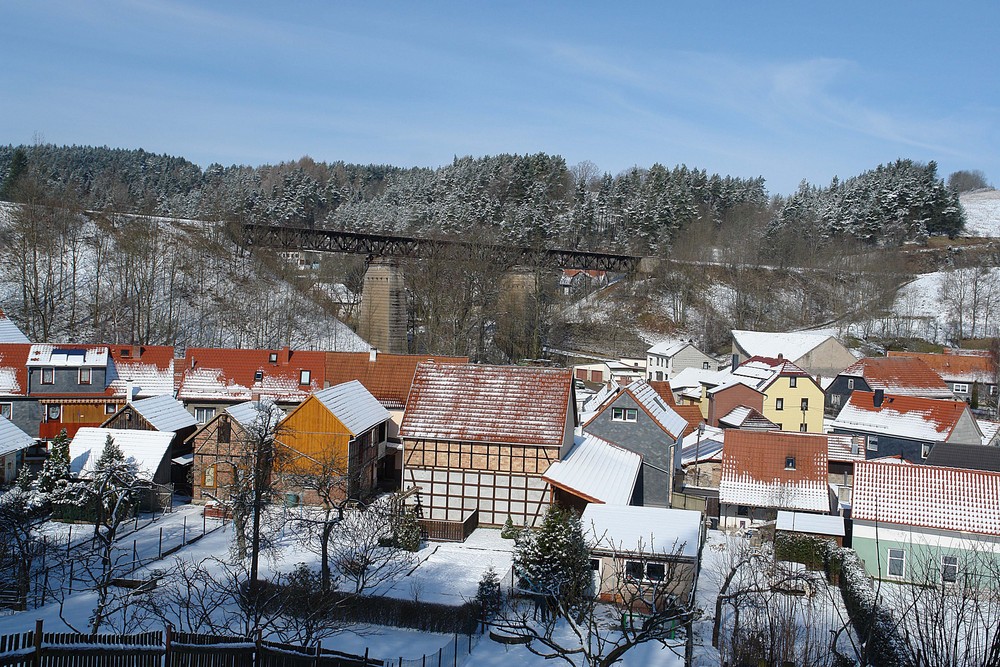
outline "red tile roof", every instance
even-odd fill
[[[174,368],[174,348],[170,346],[148,346],[108,345],[115,370],[116,377],[112,382],[115,392],[124,396],[128,381],[132,381],[139,397],[148,397],[171,394],[177,390]]]
[[[962,401],[944,400],[886,394],[880,407],[874,406],[874,392],[858,391],[854,392],[833,423],[834,428],[889,434],[904,438],[929,440],[935,442],[946,441],[960,419],[968,410],[967,404]]]
[[[405,406],[417,365],[422,362],[431,361],[438,363],[468,363],[468,357],[451,357],[378,353],[374,362],[370,361],[370,353],[328,352],[326,356],[326,382],[332,386],[356,379],[384,406],[389,409],[401,409]]]
[[[935,371],[919,358],[904,356],[894,356],[879,358],[863,358],[843,371],[841,375],[862,377],[872,389],[879,389],[898,395],[922,396],[929,398],[950,398],[954,396],[948,386]]]
[[[670,405],[671,409],[683,418],[688,424],[683,433],[683,437],[697,430],[698,424],[702,423],[706,421],[702,415],[700,407],[696,405]]]
[[[649,380],[648,383],[666,404],[672,407],[676,405],[669,381],[655,381]]]
[[[974,381],[990,383],[994,381],[991,357],[978,354],[943,354],[921,353],[901,351],[888,351],[888,357],[893,358],[912,357],[922,361],[943,379],[970,382]]]
[[[855,463],[852,515],[855,520],[865,520],[949,530],[995,535],[1000,531],[1000,473],[923,465],[901,465],[876,461]]]
[[[175,372],[179,377],[178,398],[185,401],[216,400],[239,402],[253,399],[255,394],[286,402],[300,401],[310,394],[324,387],[326,363],[326,353],[315,351],[293,351],[286,348],[278,350],[187,348],[185,359],[176,359]],[[300,372],[304,370],[310,371],[310,382],[306,385],[300,385]],[[255,380],[255,373],[261,372],[261,380]],[[277,361],[270,361],[273,354]]]
[[[28,343],[1,343],[0,348],[0,395],[13,395],[22,396],[27,394],[27,372],[26,365],[32,345]]]
[[[784,432],[731,430],[725,430],[722,471],[720,486],[720,501],[725,503],[789,509],[802,509],[825,512],[829,510],[828,471],[828,444],[826,436]],[[786,457],[795,457],[795,469],[786,468]]]
[[[432,439],[536,445],[561,446],[566,438],[567,424],[574,427],[570,403],[573,381],[572,370],[537,367],[423,363],[417,366],[400,429],[400,436],[406,438]]]

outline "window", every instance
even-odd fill
[[[640,561],[626,561],[625,566],[625,573],[628,578],[636,580],[663,581],[665,577],[665,565],[661,563],[644,563]]]
[[[122,348],[120,352],[120,356],[123,358],[130,358],[131,356],[131,349],[129,348]]]
[[[629,422],[637,422],[637,410],[632,408],[612,408],[612,421]]]
[[[958,556],[942,556],[941,561],[941,578],[942,582],[952,583],[957,581],[958,567]]]
[[[90,385],[92,381],[92,372],[90,368],[80,368],[78,374],[78,384],[83,385]]]
[[[801,411],[808,411],[809,401],[808,403],[808,398],[802,398],[801,400],[800,407]]]
[[[852,494],[853,488],[846,486],[839,486],[838,489],[838,499],[840,504],[846,505],[850,505],[852,501]]]
[[[998,392],[998,388],[997,385],[991,385],[989,386],[989,390],[988,392],[990,396],[997,396]]]
[[[43,368],[41,374],[41,384],[45,385],[49,385],[54,384],[54,368]]]
[[[921,443],[921,458],[926,460],[931,450],[931,444],[927,443]]]
[[[795,376],[789,378],[789,387],[792,388],[796,388],[797,386],[797,377],[793,377]]]
[[[311,380],[311,371],[307,370],[300,370],[300,376],[299,385],[306,385],[310,384]]]
[[[61,405],[48,405],[46,409],[46,421],[57,421],[60,419],[61,411]]]
[[[969,384],[954,383],[953,386],[953,393],[969,393]]]
[[[12,403],[0,403],[0,416],[12,421]]]
[[[117,405],[113,403],[106,403],[104,407],[104,411],[106,415],[111,415],[117,412]]]
[[[800,423],[799,430],[800,432],[804,433],[808,431],[808,427],[807,423]]]
[[[848,380],[847,378],[847,388],[853,390],[855,387],[855,381],[853,378],[849,378]]]
[[[628,578],[635,579],[642,579],[644,574],[643,563],[638,561],[626,561],[625,566],[625,573]]]
[[[870,451],[878,451],[878,436],[867,436],[867,449]]]
[[[903,577],[905,573],[905,550],[899,549],[894,549],[890,548],[888,551],[888,575],[894,577]]]
[[[275,352],[271,352],[269,355],[269,363],[277,363],[278,358],[278,354]]]
[[[710,369],[710,363],[706,361],[702,363],[702,368],[706,370]]]
[[[775,410],[779,411],[783,410],[783,398],[776,398],[775,403]]]
[[[841,404],[841,394],[831,394],[830,399],[831,405],[838,408]]]
[[[263,371],[261,370],[256,370],[254,376],[254,381],[257,382],[261,382],[263,378]]]
[[[215,472],[215,466],[208,466],[204,468],[203,475],[203,487],[216,487]]]
[[[785,470],[796,470],[796,460],[794,456],[786,456],[785,463]]]
[[[663,581],[665,577],[665,565],[662,563],[646,563],[646,579],[653,581]]]
[[[590,570],[597,573],[600,569],[600,563],[601,563],[600,559],[591,558],[589,561]]]
[[[204,424],[211,420],[215,415],[215,407],[195,407],[194,413],[197,423]]]
[[[744,517],[749,517],[749,506],[743,505],[739,505],[737,508],[737,516]]]

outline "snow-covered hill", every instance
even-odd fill
[[[974,237],[1000,237],[1000,190],[979,190],[960,194],[960,202],[965,211],[966,217],[966,235]]]

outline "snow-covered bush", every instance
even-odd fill
[[[534,593],[551,597],[567,607],[571,607],[586,598],[592,585],[592,576],[589,564],[589,550],[585,540],[579,515],[574,512],[552,505],[548,510],[540,528],[536,531],[524,531],[520,536],[515,547],[514,563],[519,581],[519,587]]]

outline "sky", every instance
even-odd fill
[[[241,2],[0,0],[0,144],[106,145],[182,156],[206,168],[210,163],[255,165],[300,159],[437,167],[459,156],[542,152],[562,155],[570,166],[586,161],[613,175],[633,166],[684,164],[724,175],[764,178],[771,194],[789,194],[804,180],[822,186],[900,158],[937,162],[941,177],[960,169],[982,170],[993,185],[1000,185],[1000,2],[841,1],[837,2],[518,2]]]

